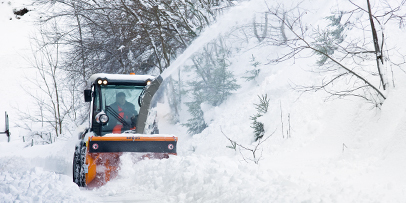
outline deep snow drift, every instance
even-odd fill
[[[305,71],[315,64],[315,59],[304,59],[299,63],[287,62],[276,66],[266,65],[267,58],[274,50],[266,46],[256,46],[256,41],[252,40],[230,59],[232,65],[228,68],[233,71],[241,88],[234,93],[221,106],[205,108],[205,119],[210,126],[201,133],[193,136],[187,135],[185,127],[179,125],[171,125],[165,116],[169,113],[167,104],[158,104],[158,111],[160,132],[179,136],[178,155],[165,160],[145,160],[135,163],[127,153],[122,158],[121,169],[117,178],[98,188],[91,190],[79,188],[72,182],[71,167],[76,136],[68,140],[59,139],[56,143],[50,145],[27,147],[29,144],[17,139],[10,143],[0,142],[0,202],[89,202],[93,201],[120,202],[301,202],[403,202],[406,198],[406,135],[406,74],[398,69],[394,69],[397,84],[387,92],[387,99],[381,108],[372,108],[363,101],[353,98],[324,101],[327,95],[322,92],[301,94],[291,89],[291,83],[300,84],[319,81],[321,76]],[[233,27],[251,22],[253,14],[266,10],[262,0],[242,3],[228,12],[202,34],[168,70],[166,76],[187,62],[190,56],[216,37],[213,33],[226,35]],[[258,95],[268,94],[270,101],[270,111],[260,119],[265,123],[266,135],[274,134],[265,142],[260,145],[257,155],[262,156],[258,165],[250,161],[252,155],[246,151],[227,148],[230,143],[223,134],[250,148],[254,146],[250,116],[256,113],[254,103],[258,103]],[[255,81],[247,82],[242,77],[250,66],[252,55],[260,62],[261,74]],[[329,9],[333,4],[318,4],[318,0],[305,3],[320,6],[312,9],[315,23],[330,13]],[[282,122],[286,130],[290,115],[291,138],[284,137],[281,132]],[[185,123],[189,116],[184,108],[180,121]],[[387,43],[406,43],[392,36]]]

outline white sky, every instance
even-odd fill
[[[29,69],[29,63],[27,57],[31,56],[30,39],[31,34],[34,32],[32,18],[28,18],[32,13],[28,13],[20,19],[16,19],[16,16],[12,13],[13,9],[17,9],[24,8],[24,2],[31,2],[28,0],[17,0],[15,1],[4,1],[0,2],[0,77],[0,117],[2,118],[3,112],[7,111],[10,117],[10,127],[12,127],[13,123],[17,118],[16,111],[14,108],[25,109],[29,103],[30,97],[26,95],[22,88],[26,77],[31,77],[35,74],[35,70]],[[24,86],[24,88],[30,89],[30,86]]]

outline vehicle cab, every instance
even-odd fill
[[[144,131],[146,119],[148,115],[148,111],[153,94],[154,95],[162,81],[161,77],[156,78],[150,75],[134,75],[112,74],[98,73],[100,74],[95,74],[90,77],[91,89],[85,90],[85,101],[91,103],[90,122],[90,129],[98,136],[102,136],[108,134],[119,134],[127,131],[131,131],[142,134]]]

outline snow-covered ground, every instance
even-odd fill
[[[268,54],[274,51],[265,46],[253,47],[254,40],[229,60],[233,63],[229,68],[234,71],[241,88],[219,107],[205,108],[205,118],[209,125],[200,135],[189,136],[181,125],[172,125],[165,119],[168,112],[167,104],[158,104],[158,110],[160,133],[178,135],[178,155],[164,160],[144,160],[135,163],[127,153],[123,157],[118,177],[100,188],[88,189],[77,187],[72,181],[72,161],[76,136],[66,140],[59,139],[55,144],[31,147],[16,138],[10,143],[0,141],[0,202],[405,202],[406,195],[406,74],[395,68],[396,86],[387,91],[387,99],[381,108],[372,108],[363,101],[352,98],[325,101],[326,94],[322,92],[303,94],[294,91],[290,88],[292,83],[300,84],[319,81],[319,76],[305,71],[315,63],[313,59],[303,60],[299,63],[289,62],[275,66],[266,65]],[[19,80],[24,80],[19,72],[8,69],[12,67],[20,71],[22,61],[18,53],[24,53],[26,34],[17,35],[20,31],[19,25],[29,25],[29,17],[12,23],[2,17],[1,26],[10,30],[9,34],[1,33],[1,40],[11,39],[19,45],[11,52],[12,43],[7,40],[7,50],[0,48],[0,69],[4,78],[0,86],[1,106],[9,108],[14,103],[25,106],[26,102],[18,98],[20,90],[17,84]],[[262,1],[243,2],[227,13],[203,33],[168,70],[167,75],[186,62],[189,57],[218,34],[226,34],[233,26],[251,22],[253,14],[265,10]],[[269,94],[270,110],[261,120],[265,122],[266,135],[274,134],[260,146],[257,155],[262,155],[258,165],[249,160],[252,156],[246,151],[227,148],[230,143],[223,134],[249,147],[253,139],[250,116],[255,114],[255,104],[259,101],[257,95]],[[242,78],[253,55],[261,64],[261,74],[255,81],[247,82]],[[321,1],[309,1],[305,4],[313,4],[315,22],[328,14],[331,4],[315,4]],[[289,125],[288,114],[290,118],[291,138],[282,137],[282,122],[286,131]],[[387,43],[405,43],[392,37]],[[182,123],[187,120],[188,114],[183,114]],[[2,9],[9,8],[5,4],[0,4]]]

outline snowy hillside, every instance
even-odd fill
[[[174,126],[168,119],[170,109],[168,103],[157,103],[160,133],[177,135],[179,139],[177,149],[179,154],[163,160],[146,160],[134,162],[128,153],[121,157],[121,168],[117,178],[98,188],[89,189],[77,187],[72,181],[72,162],[76,136],[57,140],[54,144],[33,146],[16,138],[10,143],[0,141],[0,202],[404,202],[406,198],[406,123],[406,81],[405,66],[393,67],[394,83],[386,93],[386,100],[380,108],[375,108],[361,99],[353,97],[330,100],[327,93],[321,91],[304,93],[291,89],[295,85],[312,85],[322,80],[324,76],[309,71],[315,67],[315,57],[290,60],[274,65],[268,64],[270,56],[277,55],[279,50],[266,44],[258,45],[257,38],[242,42],[236,28],[250,24],[255,15],[268,10],[266,2],[253,0],[241,3],[227,12],[215,23],[204,31],[189,47],[163,74],[164,78],[177,75],[177,71],[190,63],[190,57],[202,50],[205,45],[220,36],[224,37],[232,52],[228,69],[232,71],[241,87],[232,94],[220,105],[215,107],[208,104],[201,104],[205,121],[208,125],[201,133],[191,136],[181,123],[186,123],[190,116],[185,105],[181,107],[180,122]],[[264,125],[265,137],[271,136],[258,146],[256,153],[258,164],[254,164],[252,153],[242,148],[230,149],[231,144],[227,137],[252,150],[259,143],[254,141],[250,117],[256,113],[255,104],[259,102],[258,96],[267,94],[269,101],[269,111],[260,118]],[[330,15],[330,9],[337,5],[344,7],[346,3],[314,1],[310,0],[301,5],[308,9],[307,23],[314,26],[325,23],[324,17]],[[9,106],[17,100],[20,106],[26,104],[7,89],[18,92],[20,88],[5,88],[3,84],[1,106]],[[10,83],[24,79],[15,74],[9,67],[20,68],[17,63],[0,64],[0,69]],[[389,47],[406,45],[406,41],[398,37],[404,35],[404,29],[388,33],[387,43]],[[247,70],[253,67],[253,61],[257,62],[261,74],[254,80],[246,81]],[[0,48],[2,58],[9,58],[7,50]],[[16,26],[2,19],[3,27]],[[185,72],[186,77],[193,77],[193,73]],[[387,30],[395,25],[387,25]]]

